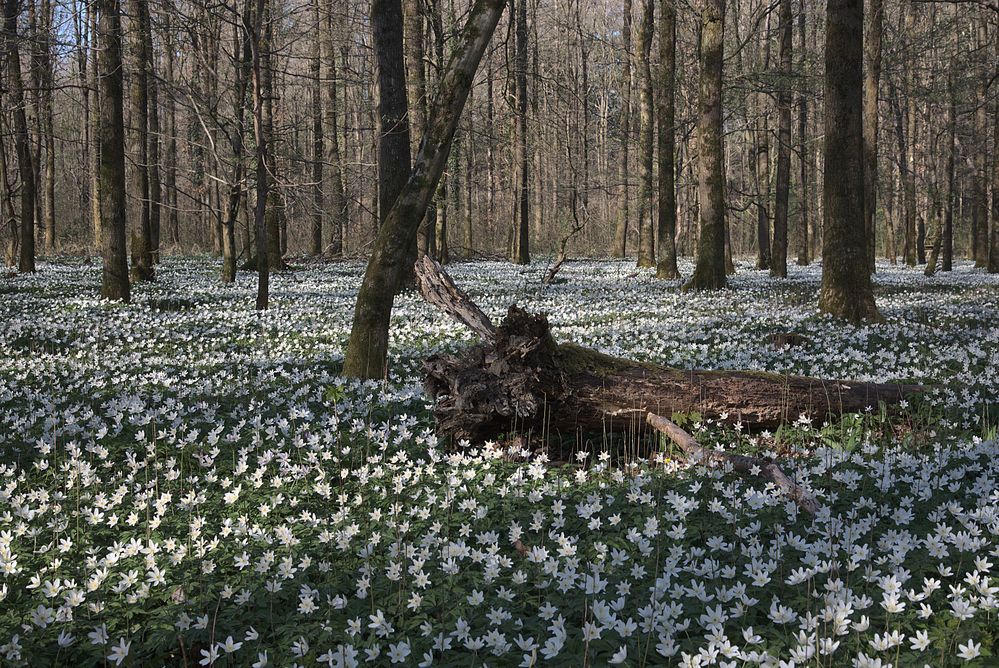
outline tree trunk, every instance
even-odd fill
[[[409,178],[411,162],[409,121],[407,117],[406,80],[403,46],[403,16],[400,0],[372,0],[371,17],[374,49],[378,60],[378,187],[380,224],[384,225],[385,219]]]
[[[651,69],[651,50],[653,38],[654,12],[654,0],[642,0],[642,16],[639,26],[639,48],[638,61],[640,94],[639,143],[641,166],[641,185],[638,212],[638,228],[639,235],[637,265],[641,267],[652,267],[656,265],[655,258],[653,215],[653,184],[654,126],[653,91]]]
[[[222,283],[233,283],[236,279],[236,266],[235,229],[240,207],[243,189],[244,159],[244,145],[246,97],[253,65],[253,49],[250,32],[239,26],[233,27],[233,116],[235,120],[230,136],[230,144],[233,162],[233,172],[229,185],[228,201],[225,221],[223,227],[223,260]]]
[[[134,165],[130,181],[130,198],[136,207],[131,238],[131,278],[133,282],[152,280],[154,276],[151,249],[149,202],[148,158],[148,66],[151,57],[147,50],[147,34],[149,26],[148,0],[130,0],[131,30],[132,79],[130,98],[130,124],[133,128],[131,140]]]
[[[424,25],[424,0],[403,0],[405,65],[411,153],[415,155],[418,151],[426,126],[427,82],[426,84]],[[432,253],[433,230],[431,228],[435,222],[429,213],[421,223],[418,233],[418,242],[411,255],[413,263],[418,253]],[[415,275],[406,278],[415,280]],[[407,271],[410,263],[407,258]]]
[[[325,0],[322,30],[324,42],[324,52],[323,59],[328,65],[328,81],[326,85],[326,137],[325,146],[328,152],[327,159],[331,167],[326,171],[330,179],[331,211],[329,255],[337,258],[343,254],[345,237],[348,226],[348,201],[344,183],[339,119],[340,111],[340,100],[337,88],[342,84],[337,79],[337,51],[335,47],[333,0]]]
[[[99,78],[100,118],[99,124],[100,172],[99,178],[100,212],[103,257],[102,298],[127,302],[131,299],[126,250],[127,217],[126,212],[125,138],[123,111],[124,97],[122,75],[122,37],[119,0],[97,0],[98,28],[96,47],[98,52],[97,73]]]
[[[418,282],[426,299],[478,333],[485,342],[460,352],[433,355],[424,362],[426,394],[435,400],[434,414],[439,432],[455,440],[489,441],[505,434],[553,434],[560,438],[588,433],[632,432],[650,414],[698,413],[701,419],[741,425],[749,429],[770,429],[805,417],[818,422],[844,413],[861,412],[882,402],[893,404],[922,391],[921,386],[859,383],[750,371],[691,371],[617,358],[576,345],[555,343],[544,315],[533,315],[513,305],[498,328],[427,258],[417,266]]]
[[[866,34],[864,44],[866,68],[864,73],[863,106],[864,176],[864,218],[867,246],[868,268],[873,273],[875,268],[878,172],[878,103],[882,56],[881,49],[884,13],[883,0],[869,0],[865,30]]]
[[[956,197],[955,186],[956,138],[957,129],[956,116],[957,103],[953,71],[948,80],[949,103],[948,108],[948,154],[946,166],[946,195],[944,219],[942,234],[942,251],[941,271],[947,272],[952,271],[953,255],[953,237],[954,205]]]
[[[310,60],[310,91],[312,126],[312,219],[310,245],[310,251],[313,256],[320,256],[323,251],[323,223],[325,215],[323,168],[323,162],[325,155],[321,79],[323,22],[321,0],[313,0],[313,16],[316,26],[312,39],[312,52]]]
[[[771,276],[783,278],[787,276],[788,219],[790,184],[791,152],[791,97],[792,57],[792,29],[791,0],[780,0],[779,24],[781,85],[778,94],[777,104],[778,110],[778,139],[776,173],[774,231],[771,262]]]
[[[810,241],[809,237],[810,213],[810,196],[808,167],[811,153],[807,140],[808,122],[808,104],[806,92],[802,91],[799,96],[798,132],[799,137],[800,209],[797,262],[798,266],[807,266],[810,262]],[[801,0],[800,13],[798,19],[798,25],[800,48],[799,62],[803,75],[805,69],[807,48],[805,0]]]
[[[530,161],[527,132],[528,128],[527,118],[528,102],[527,93],[528,45],[527,0],[510,0],[515,10],[515,66],[516,116],[515,163],[517,171],[517,190],[515,218],[517,224],[511,261],[517,264],[530,264],[529,242],[530,232],[529,225]]]
[[[20,194],[20,221],[18,270],[22,273],[30,273],[35,271],[35,174],[32,159],[25,107],[24,91],[21,76],[21,65],[17,21],[20,9],[18,0],[4,0],[4,36],[7,65],[7,95],[14,122],[14,143],[21,183]]]
[[[41,15],[39,24],[40,82],[42,86],[40,111],[45,153],[43,176],[43,206],[44,248],[50,253],[55,251],[57,246],[55,200],[56,165],[55,160],[55,139],[53,105],[53,97],[55,85],[55,77],[53,67],[53,9],[51,0],[42,0],[40,4]]]
[[[343,372],[346,376],[358,378],[377,378],[386,376],[389,324],[394,297],[401,284],[404,259],[410,246],[416,242],[417,229],[446,165],[454,135],[478,65],[506,4],[506,0],[476,0],[469,13],[463,32],[434,97],[426,133],[408,181],[380,229],[358,294]]]
[[[160,171],[160,138],[161,132],[159,110],[159,85],[154,63],[151,27],[148,36],[147,49],[151,56],[149,64],[149,122],[148,145],[150,244],[151,259],[154,264],[160,263],[160,250],[162,203],[162,191]]]
[[[270,243],[268,238],[269,230],[266,214],[269,186],[268,124],[266,104],[269,57],[261,51],[270,47],[270,42],[264,37],[267,0],[253,0],[246,0],[241,23],[251,47],[251,66],[253,105],[253,118],[256,166],[255,171],[255,196],[254,226],[256,239],[256,265],[258,280],[255,306],[257,310],[267,310],[269,299]]]
[[[658,80],[659,97],[657,110],[658,130],[658,192],[658,251],[657,278],[666,279],[680,278],[677,262],[676,237],[675,130],[676,62],[676,8],[672,0],[660,0],[660,42]]]
[[[629,220],[629,193],[628,184],[630,176],[629,159],[632,78],[631,57],[632,23],[632,0],[623,0],[623,11],[622,45],[623,49],[621,91],[619,174],[619,193],[618,214],[613,253],[616,258],[624,258],[627,250],[627,239]]]
[[[871,278],[868,268],[866,235],[864,227],[862,105],[863,30],[863,0],[828,0],[826,16],[827,38],[825,50],[825,131],[824,174],[837,177],[824,179],[823,198],[823,255],[822,285],[819,303],[820,310],[855,323],[880,319],[874,300]]]
[[[723,44],[725,7],[724,0],[703,0],[701,15],[700,85],[698,127],[698,189],[700,237],[697,260],[693,276],[686,287],[693,290],[725,288],[726,283],[726,237],[723,158],[722,99]]]
[[[992,190],[992,224],[990,242],[990,246],[987,269],[989,273],[999,273],[999,100],[993,113]],[[999,58],[999,30],[995,35],[996,58]]]

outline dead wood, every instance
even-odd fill
[[[789,479],[777,465],[771,460],[729,453],[700,446],[692,436],[670,420],[650,412],[646,418],[648,424],[668,437],[685,452],[689,460],[697,464],[707,466],[712,465],[731,466],[734,471],[749,475],[755,475],[770,481],[785,495],[791,499],[806,512],[814,515],[819,507],[818,502],[799,485]]]
[[[457,439],[488,440],[514,432],[561,436],[628,431],[644,424],[647,413],[667,415],[696,413],[706,420],[742,425],[748,430],[771,429],[805,415],[813,422],[878,406],[880,402],[894,404],[923,391],[922,386],[852,382],[751,371],[682,370],[651,363],[618,358],[576,345],[555,343],[545,314],[533,314],[513,305],[497,328],[431,259],[425,257],[418,267],[421,288],[428,300],[481,335],[485,342],[460,351],[432,356],[424,362],[426,394],[435,400],[434,412],[439,432]]]

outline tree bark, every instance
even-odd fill
[[[266,113],[267,72],[268,59],[262,50],[270,47],[269,41],[264,38],[264,21],[267,8],[265,0],[245,0],[242,21],[243,30],[250,44],[253,105],[253,125],[255,145],[255,196],[254,225],[256,240],[256,266],[258,278],[255,306],[257,310],[267,310],[269,299],[270,244],[268,238],[269,228],[266,217],[266,211],[269,187],[268,144],[269,140]]]
[[[102,298],[127,302],[131,299],[126,250],[127,215],[126,210],[125,140],[123,105],[122,56],[122,37],[119,0],[97,0],[96,7],[98,18],[98,32],[96,42],[98,52],[97,71],[99,79],[100,118],[99,123],[100,173],[99,177],[100,213],[103,256]]]
[[[439,432],[456,440],[488,441],[508,432],[567,435],[631,431],[649,414],[697,413],[701,419],[743,425],[750,429],[770,429],[806,417],[813,422],[852,412],[861,412],[882,402],[893,404],[922,391],[921,386],[859,383],[750,371],[692,371],[612,357],[577,345],[554,342],[545,316],[532,314],[512,305],[500,327],[495,327],[432,261],[427,260],[416,267],[421,291],[430,302],[480,335],[485,342],[457,353],[433,355],[424,362],[426,393],[435,400],[434,414]]]
[[[148,281],[154,277],[151,249],[151,236],[149,202],[148,159],[148,65],[151,57],[147,49],[147,33],[149,29],[148,0],[130,0],[129,5],[131,16],[131,34],[132,78],[130,100],[130,123],[133,129],[131,139],[134,164],[130,181],[131,198],[135,205],[137,215],[133,217],[133,226],[131,238],[131,278],[133,282]]]
[[[677,15],[674,0],[660,0],[660,39],[658,88],[660,95],[657,108],[658,130],[658,260],[656,277],[662,279],[676,279],[680,277],[677,261],[676,238],[675,129],[676,66],[676,29]]]
[[[629,222],[629,193],[628,184],[630,176],[629,157],[631,114],[632,69],[631,64],[632,14],[632,0],[623,0],[623,11],[622,44],[623,49],[621,91],[619,170],[618,174],[619,182],[618,188],[619,192],[618,214],[613,252],[615,257],[624,259],[627,249],[627,238]]]
[[[700,238],[696,265],[693,276],[685,288],[695,290],[724,288],[726,284],[726,262],[725,249],[726,241],[723,154],[722,104],[722,80],[725,6],[723,0],[703,0],[701,12],[701,33],[699,110],[698,123],[698,189]]]
[[[528,150],[527,124],[528,96],[527,86],[528,48],[527,0],[510,0],[515,10],[515,61],[516,119],[515,162],[517,173],[516,185],[517,189],[515,219],[517,224],[511,261],[517,264],[530,264],[529,242],[530,238],[529,218],[530,168],[530,158]]]
[[[787,276],[788,218],[790,186],[791,151],[791,90],[792,64],[792,29],[791,0],[780,0],[779,25],[781,82],[777,100],[778,114],[778,134],[775,197],[774,233],[771,257],[771,276],[782,278]]]
[[[639,147],[641,163],[641,186],[639,199],[638,216],[639,235],[637,267],[655,267],[655,252],[653,218],[653,181],[654,127],[653,90],[651,68],[651,51],[653,39],[654,11],[654,0],[642,0],[642,16],[639,25],[639,48],[638,61],[640,94],[639,107]]]
[[[324,182],[323,177],[325,152],[324,119],[322,108],[322,87],[321,80],[322,58],[323,21],[321,0],[313,0],[313,19],[316,25],[313,37],[310,64],[310,92],[312,127],[312,199],[310,251],[313,256],[320,256],[323,251],[323,226],[325,214]]]
[[[379,122],[378,163],[378,188],[380,221],[382,225],[409,177],[411,161],[405,66],[403,48],[403,16],[400,0],[372,0],[371,13],[373,44],[378,61],[378,118]]]
[[[825,129],[824,174],[837,177],[824,179],[823,198],[823,262],[820,310],[855,323],[881,319],[875,304],[868,260],[866,237],[864,228],[862,106],[863,28],[863,0],[828,0],[826,16],[825,79]]]
[[[386,374],[389,325],[394,296],[401,285],[403,262],[411,245],[416,243],[417,229],[446,165],[454,135],[478,65],[506,4],[506,0],[476,0],[469,13],[461,38],[442,78],[432,104],[426,133],[408,180],[380,229],[358,294],[343,373],[354,378],[380,378]]]
[[[810,213],[810,194],[808,165],[810,160],[811,152],[807,142],[808,120],[808,105],[807,96],[803,90],[799,95],[798,133],[799,141],[800,217],[798,228],[798,241],[797,264],[801,266],[807,266],[810,262],[810,241],[809,237]],[[798,18],[798,26],[800,50],[799,59],[802,74],[805,75],[807,45],[806,30],[806,7],[805,0],[801,0],[800,12]]]
[[[17,21],[20,9],[18,0],[4,0],[4,36],[7,65],[7,95],[14,121],[14,144],[21,184],[20,193],[20,217],[18,271],[22,273],[30,273],[35,271],[35,171],[33,166],[25,106],[24,90],[21,75],[21,64]]]
[[[330,169],[326,170],[330,178],[331,212],[329,253],[331,257],[339,257],[344,253],[346,232],[348,228],[348,200],[344,182],[339,117],[340,113],[340,99],[337,88],[342,84],[338,81],[337,52],[335,45],[333,0],[324,0],[324,13],[322,31],[324,42],[324,50],[323,60],[327,63],[329,75],[325,88],[326,92],[325,123],[327,134],[325,144],[328,153],[327,158],[330,164]]]

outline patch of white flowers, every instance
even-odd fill
[[[948,410],[962,438],[880,446],[868,439],[850,449],[813,439],[814,448],[781,466],[823,504],[811,518],[770,485],[715,469],[689,468],[662,455],[611,467],[606,450],[588,464],[551,466],[544,454],[493,444],[467,444],[454,451],[437,442],[419,385],[419,360],[433,351],[469,342],[470,335],[410,295],[399,297],[393,319],[393,375],[388,383],[356,383],[336,377],[361,267],[350,263],[276,276],[271,311],[252,311],[252,276],[222,287],[206,261],[168,261],[155,285],[137,287],[133,305],[114,305],[95,299],[96,269],[52,263],[34,275],[0,281],[0,665],[501,665],[856,666],[991,665],[999,636],[999,444],[976,436],[984,407],[999,403],[999,280],[967,267],[929,279],[912,270],[878,267],[879,304],[888,322],[854,329],[815,314],[818,269],[793,267],[787,283],[744,270],[720,293],[691,296],[620,263],[578,262],[561,270],[566,282],[541,291],[543,268],[481,263],[454,267],[455,278],[495,318],[512,302],[549,313],[557,336],[617,354],[684,367],[753,368],[847,378],[935,382],[930,402]],[[808,345],[776,349],[765,339],[774,330],[799,332]]]

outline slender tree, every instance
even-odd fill
[[[808,97],[803,89],[799,94],[798,133],[799,180],[800,190],[799,200],[800,206],[800,216],[798,226],[798,240],[797,265],[806,267],[810,261],[810,203],[809,172],[808,167],[812,153],[807,141],[808,127]],[[806,13],[806,0],[802,0],[798,17],[799,49],[799,67],[804,77],[807,60]]]
[[[270,230],[266,216],[269,185],[269,139],[266,100],[268,75],[266,71],[269,61],[263,50],[269,48],[270,42],[263,36],[266,29],[264,25],[267,8],[267,0],[245,0],[241,22],[251,50],[251,65],[253,112],[253,126],[255,145],[255,197],[254,220],[257,279],[256,310],[266,310],[269,304],[269,279],[271,242],[268,238]]]
[[[511,260],[517,264],[530,264],[529,238],[530,234],[529,222],[530,160],[528,141],[528,92],[527,88],[528,60],[527,0],[510,0],[515,10],[513,18],[515,25],[515,63],[516,117],[515,164],[517,171],[517,189],[515,219],[517,223]]]
[[[774,228],[770,270],[772,276],[783,278],[787,276],[788,221],[791,157],[791,95],[792,59],[792,23],[791,0],[780,0],[778,29],[780,44],[779,58],[781,75],[777,101],[778,125]]]
[[[97,68],[100,106],[98,130],[100,163],[99,186],[101,230],[103,256],[102,297],[127,302],[131,299],[126,250],[126,231],[127,227],[126,202],[124,100],[122,69],[122,36],[119,0],[96,0],[97,24],[96,47],[98,51]]]
[[[149,23],[148,0],[129,0],[132,24],[131,35],[132,77],[130,99],[131,107],[130,124],[132,128],[131,138],[134,167],[132,171],[130,183],[131,197],[138,212],[133,218],[133,226],[131,240],[131,277],[133,282],[153,280],[154,274],[152,256],[151,230],[149,206],[148,154],[148,67],[151,54],[147,51]]]
[[[619,193],[618,214],[614,245],[614,257],[624,258],[627,250],[627,238],[629,222],[629,191],[628,184],[630,176],[629,151],[631,119],[632,63],[631,49],[632,31],[632,0],[623,0],[623,23],[621,35],[623,52],[622,61],[620,127],[619,176]]]
[[[21,10],[18,0],[4,0],[4,37],[7,65],[7,75],[6,79],[8,103],[13,111],[14,127],[14,142],[21,185],[20,200],[20,219],[18,271],[24,273],[35,272],[35,171],[33,165],[25,107],[24,91],[21,76],[21,65],[17,21]]]
[[[446,165],[452,142],[478,65],[508,0],[476,0],[470,10],[458,44],[442,77],[428,115],[429,123],[410,176],[380,229],[358,294],[343,372],[348,376],[362,378],[378,378],[386,375],[390,317],[393,302],[403,277],[403,262],[416,238],[417,230]]]
[[[865,232],[867,242],[869,271],[875,272],[876,232],[878,177],[878,146],[879,92],[882,63],[882,38],[884,14],[883,0],[868,0],[864,42],[865,62],[863,89],[864,188],[864,210]]]
[[[824,173],[838,178],[824,178],[823,197],[823,264],[819,310],[855,323],[881,319],[875,304],[868,263],[867,246],[864,224],[863,179],[862,91],[864,0],[828,0],[826,12],[824,150]]]
[[[653,39],[654,11],[654,0],[642,0],[642,9],[639,27],[639,50],[638,59],[640,100],[639,101],[639,146],[641,165],[641,184],[638,213],[639,223],[638,267],[652,267],[656,265],[655,256],[653,213],[653,181],[654,129],[653,86],[651,70],[651,51]]]
[[[685,288],[695,290],[724,288],[726,284],[725,247],[726,241],[723,156],[722,102],[722,81],[725,5],[723,0],[702,0],[701,13],[700,75],[698,129],[698,196],[700,237],[694,274]]]
[[[323,223],[325,215],[324,182],[323,176],[325,155],[324,120],[322,105],[322,84],[321,80],[322,58],[323,21],[321,0],[313,0],[313,18],[316,26],[312,36],[312,51],[310,55],[310,94],[312,126],[312,201],[310,251],[313,256],[320,256],[323,251]]]
[[[658,260],[656,277],[663,279],[675,279],[681,277],[677,265],[676,236],[675,136],[676,60],[676,29],[677,15],[674,0],[660,0],[660,41],[658,79],[659,100],[657,105],[658,137]]]

